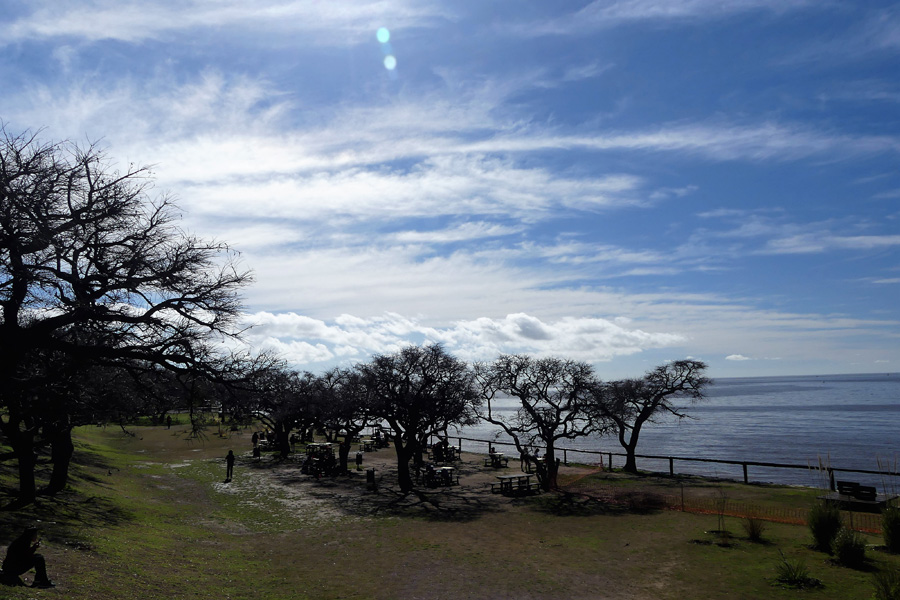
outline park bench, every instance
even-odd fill
[[[862,485],[856,482],[842,481],[837,481],[835,485],[836,491],[817,498],[832,503],[845,510],[864,512],[879,512],[892,501],[898,497],[894,495],[879,494],[874,486]]]

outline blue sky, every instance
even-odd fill
[[[713,377],[900,371],[900,4],[819,0],[644,0],[460,2],[337,0],[333,1],[0,1],[0,116],[9,131],[44,128],[44,139],[100,140],[119,164],[153,164],[157,191],[171,191],[184,211],[186,229],[232,243],[257,279],[246,295],[250,345],[277,350],[299,368],[319,371],[413,343],[439,342],[465,360],[487,360],[504,351],[563,356],[594,363],[603,378],[631,377],[667,360],[691,357],[708,361]]]

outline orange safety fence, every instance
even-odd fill
[[[806,525],[809,509],[758,505],[753,503],[735,501],[727,498],[693,497],[689,494],[681,495],[662,493],[650,488],[639,488],[612,486],[575,487],[576,483],[594,473],[585,473],[575,477],[561,478],[560,490],[611,504],[627,506],[641,506],[645,508],[661,508],[699,514],[721,515],[738,518],[754,518],[772,522],[801,525]],[[850,511],[842,511],[843,521],[848,528],[867,533],[881,534],[881,514]]]

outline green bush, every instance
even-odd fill
[[[820,502],[813,505],[808,514],[808,525],[814,539],[814,545],[816,549],[830,553],[832,550],[832,545],[834,540],[841,528],[841,516],[839,508],[835,505],[830,503]]]
[[[884,542],[887,550],[893,553],[900,553],[900,507],[890,506],[885,509],[882,515],[882,529]]]
[[[873,577],[873,581],[875,589],[874,600],[900,600],[900,571],[896,570],[887,570],[876,573]]]
[[[742,522],[742,526],[749,540],[755,542],[761,542],[763,539],[763,534],[767,528],[766,524],[763,520],[752,517],[746,517]]]
[[[865,561],[866,555],[866,546],[864,538],[856,532],[842,527],[835,537],[833,544],[833,552],[839,563],[845,566],[854,567],[862,566]]]
[[[789,561],[779,549],[782,561],[776,566],[776,581],[787,586],[797,588],[812,588],[820,586],[821,582],[817,579],[810,577],[808,569],[802,559],[794,561]]]

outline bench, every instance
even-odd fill
[[[837,481],[835,485],[837,491],[817,498],[832,503],[845,510],[864,512],[879,512],[893,500],[898,497],[884,494],[878,494],[875,487],[862,485],[856,482],[842,481]]]
[[[534,493],[542,493],[541,483],[533,482],[526,488],[518,486],[514,486],[512,490],[512,495],[518,495],[524,492],[529,494]],[[491,482],[491,493],[500,493],[503,491],[501,487],[501,482]]]
[[[485,467],[508,467],[509,459],[505,456],[498,459],[490,456],[486,456],[483,460]]]

